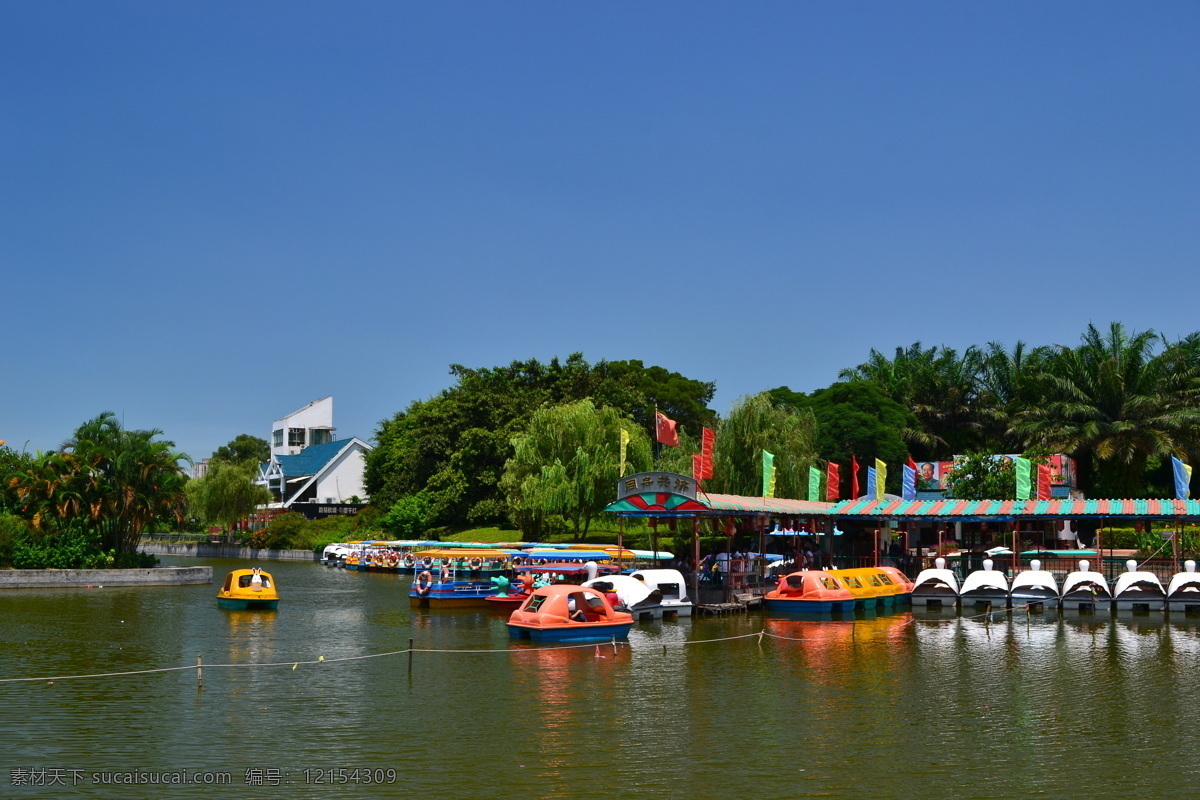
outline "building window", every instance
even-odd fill
[[[288,428],[288,447],[305,447],[305,429]]]
[[[332,442],[332,431],[325,429],[310,429],[310,444],[313,445],[326,444]]]
[[[273,447],[283,447],[283,429],[273,430]]]

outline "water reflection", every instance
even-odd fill
[[[1200,744],[1192,710],[1200,703],[1200,618],[997,612],[981,616],[920,612],[828,619],[768,618],[758,614],[662,621],[634,626],[627,646],[547,647],[508,639],[504,614],[409,610],[406,579],[299,564],[272,566],[285,595],[278,612],[229,612],[216,608],[214,587],[0,594],[0,676],[78,673],[194,663],[268,662],[377,654],[405,649],[411,636],[419,649],[410,679],[406,655],[317,665],[207,671],[200,692],[190,672],[33,685],[0,684],[0,737],[10,764],[116,769],[184,767],[233,770],[240,795],[246,768],[355,765],[398,769],[404,787],[358,787],[344,796],[426,795],[627,798],[758,794],[843,797],[905,797],[921,792],[969,796],[1078,795],[1080,786],[1098,784],[1108,792],[1167,797],[1200,788],[1200,770],[1191,754]],[[296,797],[328,796],[330,788],[297,784],[278,794]],[[247,741],[246,720],[265,721],[270,740]],[[196,798],[196,786],[155,791],[157,797]],[[103,787],[79,787],[71,795],[104,797]],[[49,789],[19,796],[63,796]]]

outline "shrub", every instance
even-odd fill
[[[414,539],[421,538],[429,528],[431,505],[428,496],[424,491],[415,494],[407,495],[398,499],[380,521],[382,528],[390,534],[399,538]]]

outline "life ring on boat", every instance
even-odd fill
[[[391,551],[386,557],[388,566],[393,567],[397,566],[399,562],[399,558],[397,554]]]
[[[478,570],[482,567],[483,563],[482,559],[478,557],[472,557],[469,562],[470,568],[473,570]]]
[[[433,559],[427,555],[421,561],[421,565],[427,569],[433,566]]]
[[[414,587],[420,596],[427,596],[433,584],[433,575],[427,570],[420,573],[414,583]]]
[[[525,557],[517,556],[512,559],[512,566],[521,566],[525,565],[526,561]]]
[[[415,562],[414,556],[410,553],[406,553],[403,558],[405,566],[412,567]]]

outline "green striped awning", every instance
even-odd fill
[[[1200,519],[1200,500],[1148,499],[1126,500],[1069,500],[1029,501],[993,500],[975,501],[948,499],[930,501],[874,500],[864,499],[843,501],[834,507],[831,515],[842,518],[900,519],[953,519],[961,521],[984,520],[1047,519],[1088,517],[1162,519],[1174,518]]]

